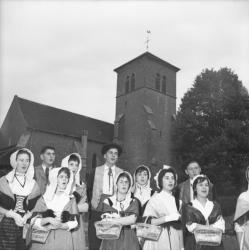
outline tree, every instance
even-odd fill
[[[238,79],[237,75],[227,68],[222,68],[218,71],[207,69],[197,76],[191,89],[189,89],[183,98],[174,123],[172,136],[174,144],[173,148],[176,164],[184,169],[191,160],[197,160],[206,174],[210,176],[212,181],[216,183],[223,183],[224,190],[220,189],[221,193],[225,190],[234,190],[241,185],[241,181],[244,177],[243,170],[249,163],[249,98],[247,90]]]

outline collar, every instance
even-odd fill
[[[20,177],[25,177],[27,175],[24,173],[15,172],[15,176]]]
[[[45,172],[45,169],[48,167],[46,165],[42,164],[42,167]],[[50,166],[49,169],[50,171],[52,168],[52,166]]]
[[[112,201],[113,204],[112,207],[118,211],[119,212],[126,210],[130,205],[131,201],[133,200],[131,196],[131,194],[129,191],[126,195],[124,200],[120,201],[117,200],[117,193],[116,193],[112,196],[108,198]],[[108,199],[106,199],[106,202],[104,201],[106,203]]]
[[[105,170],[108,170],[109,168],[105,163],[104,167],[105,165]],[[112,171],[114,170],[116,166],[115,165],[111,167]]]
[[[170,197],[174,196],[172,194],[172,192],[168,192],[164,190],[163,190],[159,193],[163,193],[162,194]]]
[[[194,180],[196,179],[192,178],[194,179],[189,179],[190,183],[190,186],[193,186]]]
[[[200,211],[203,215],[205,219],[206,220],[207,220],[213,209],[214,204],[213,203],[212,201],[209,201],[208,198],[204,207],[197,199],[194,199],[192,202],[193,206]]]

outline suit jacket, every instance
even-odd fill
[[[95,171],[93,187],[92,193],[92,197],[91,202],[92,208],[96,210],[99,204],[101,196],[103,193],[103,181],[104,171],[105,165],[101,165],[103,166],[96,167]],[[115,167],[115,177],[119,175],[123,170],[117,167]],[[115,183],[114,184],[115,186]]]
[[[183,201],[182,202],[186,204],[190,202],[191,201],[190,198],[190,179],[187,179],[187,180],[183,182],[178,185],[179,199]],[[208,198],[208,199],[212,201],[214,200],[213,185],[211,182],[210,184]]]
[[[44,171],[42,165],[40,165],[34,168],[35,172],[34,174],[34,178],[36,181],[39,187],[42,194],[44,194],[46,190],[47,182],[46,176]]]

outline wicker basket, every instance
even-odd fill
[[[145,223],[137,223],[136,226],[136,231],[137,237],[141,237],[149,240],[156,241],[158,240],[160,236],[162,231],[162,227],[149,224]]]
[[[203,227],[198,227],[194,232],[195,239],[197,244],[202,245],[213,246],[217,246],[221,244],[222,234],[222,230],[208,226],[201,226]]]
[[[96,235],[99,239],[110,240],[115,240],[119,238],[122,227],[122,225],[118,223],[116,223],[105,221],[98,221],[94,223],[96,230]]]

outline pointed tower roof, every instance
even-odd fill
[[[166,66],[172,69],[173,71],[178,72],[180,69],[177,67],[158,57],[149,52],[146,52],[142,54],[135,58],[120,66],[114,69],[114,71],[118,73],[121,69],[134,61],[135,61],[142,58],[146,58],[150,60],[156,61],[158,63],[163,64],[161,65]]]

